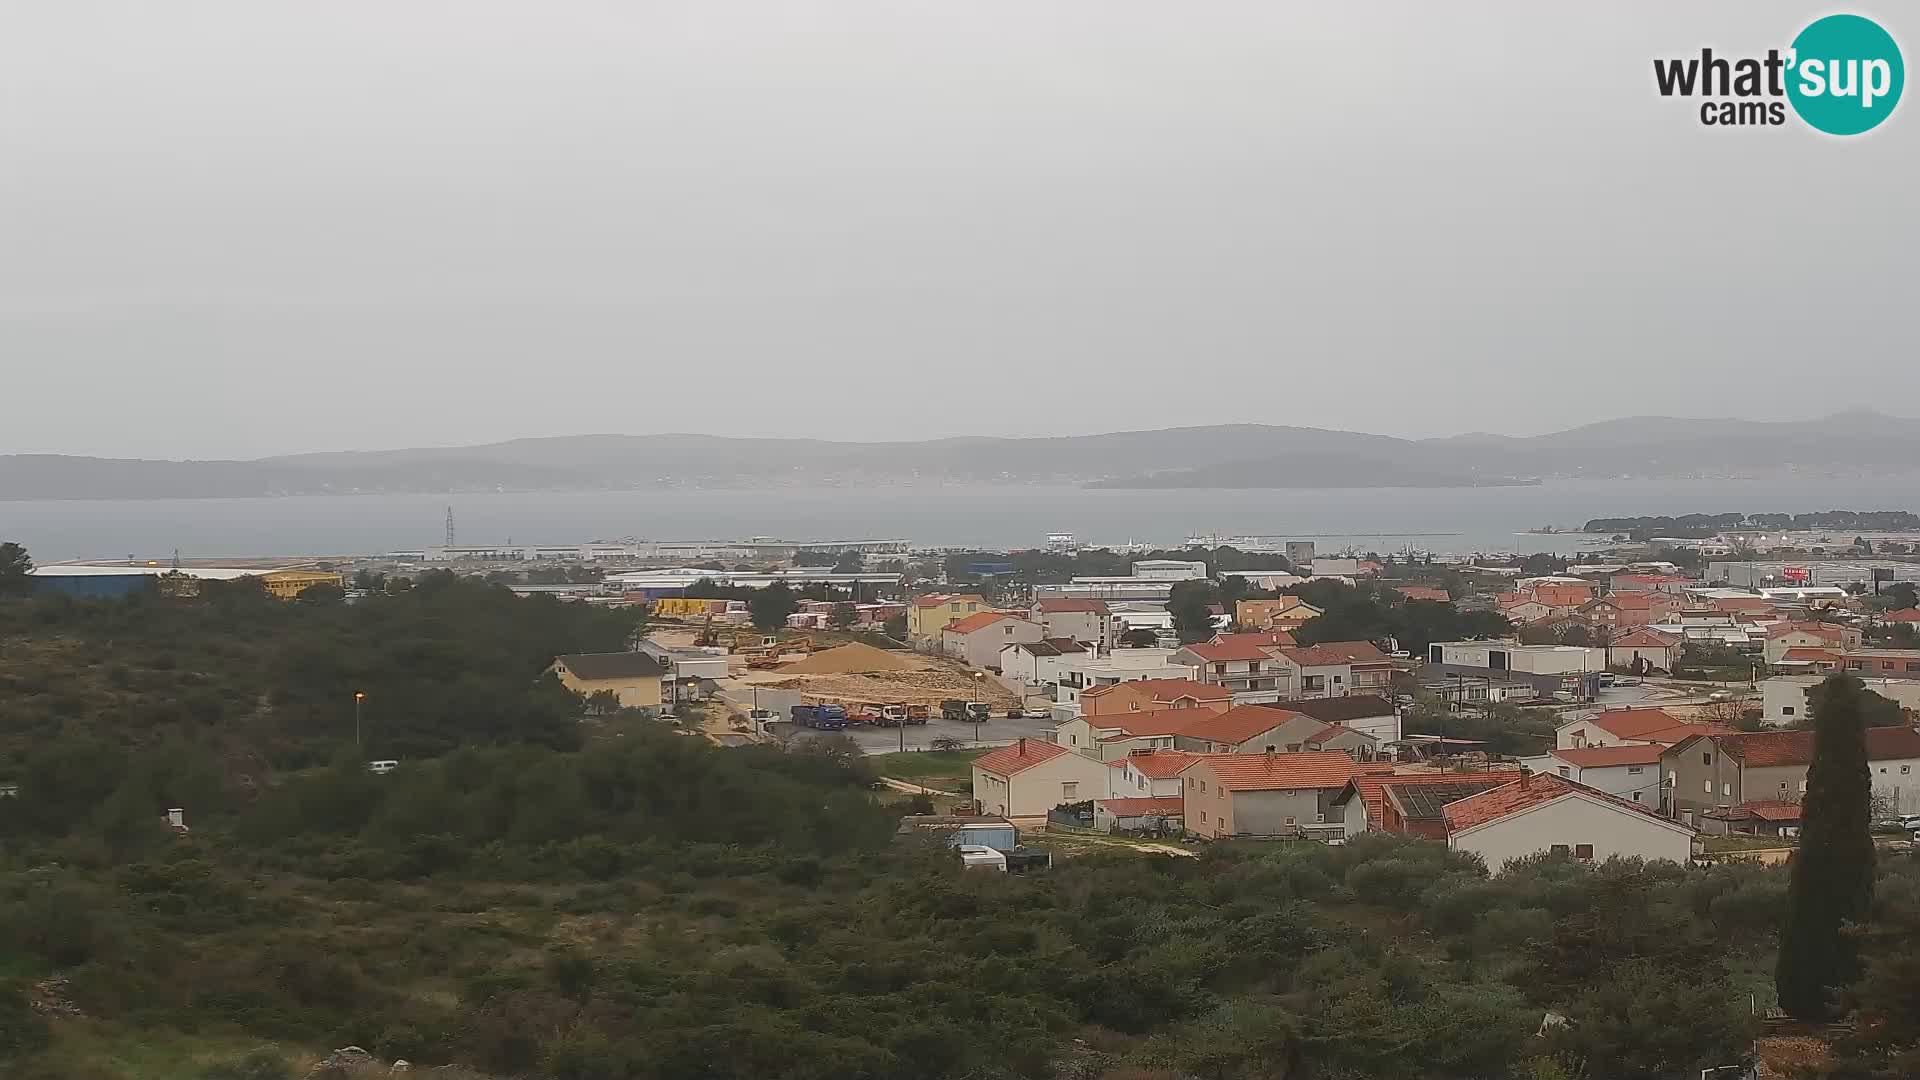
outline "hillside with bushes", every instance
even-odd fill
[[[1678,1077],[1746,1059],[1768,1004],[1787,881],[1783,871],[1742,864],[1709,869],[1535,858],[1499,876],[1435,843],[1367,836],[1345,846],[1220,843],[1193,856],[1081,855],[1031,877],[961,872],[948,851],[892,838],[901,807],[873,789],[871,765],[846,741],[721,749],[658,727],[580,746],[577,702],[541,678],[545,655],[617,643],[629,630],[605,613],[525,599],[467,582],[432,580],[358,604],[273,604],[244,594],[92,605],[0,604],[8,651],[4,704],[19,798],[0,799],[0,1074],[23,1080],[282,1080],[338,1046],[491,1076],[561,1080],[1063,1078],[1079,1080]],[[1882,861],[1864,976],[1849,999],[1864,1020],[1841,1049],[1849,1076],[1907,1076],[1920,1035],[1909,1007],[1920,984],[1908,931],[1920,925],[1920,871],[1904,859]],[[372,776],[346,736],[337,687],[362,684],[418,710],[392,722],[402,767]],[[166,806],[189,806],[189,833],[164,825]],[[218,707],[156,706],[198,692]],[[235,755],[260,762],[259,773],[235,774]]]

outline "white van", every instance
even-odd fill
[[[367,762],[366,767],[368,771],[375,774],[384,775],[396,769],[399,763],[397,760],[376,760]]]

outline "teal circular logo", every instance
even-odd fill
[[[1898,44],[1879,24],[1860,15],[1842,14],[1824,17],[1808,25],[1794,40],[1787,95],[1796,113],[1813,128],[1832,135],[1855,135],[1871,130],[1887,118],[1899,101],[1904,84],[1904,67]]]

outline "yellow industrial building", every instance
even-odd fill
[[[317,585],[329,585],[344,588],[345,579],[342,573],[300,569],[287,569],[263,572],[257,575],[267,593],[279,599],[288,600],[297,598],[304,589]]]
[[[658,708],[663,702],[662,679],[667,673],[666,668],[652,656],[639,652],[572,654],[555,657],[552,669],[565,687],[586,697],[605,690],[613,693],[622,707]]]
[[[951,623],[970,615],[992,609],[980,594],[936,594],[917,597],[910,602],[907,612],[909,638],[915,640],[938,639],[943,629]]]

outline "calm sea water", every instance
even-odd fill
[[[185,557],[370,554],[440,544],[447,506],[454,508],[459,543],[559,544],[614,538],[697,539],[767,536],[803,540],[906,538],[931,545],[1038,546],[1049,532],[1072,532],[1083,541],[1177,543],[1192,535],[1264,535],[1316,540],[1324,551],[1349,545],[1386,552],[1411,548],[1442,552],[1576,550],[1579,538],[1524,533],[1539,526],[1575,527],[1590,517],[1701,512],[1802,512],[1830,509],[1913,509],[1920,506],[1920,481],[1618,481],[1566,481],[1522,488],[1128,492],[1036,487],[954,487],[748,491],[341,496],[203,500],[0,502],[0,539],[24,542],[38,561],[170,554],[177,547]]]

